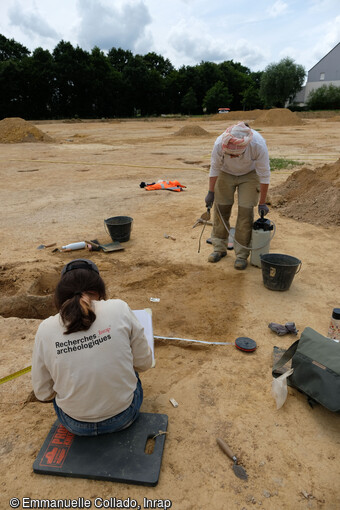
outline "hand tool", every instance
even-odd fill
[[[200,218],[199,219],[198,218],[192,228],[194,228],[200,224],[209,225],[207,226],[212,226],[212,222],[203,220],[204,219]]]
[[[85,241],[85,243],[86,243],[97,248],[99,247],[99,248],[103,250],[103,252],[111,252],[115,251],[124,250],[124,248],[120,243],[119,241],[116,241],[106,244],[95,243],[94,241]]]
[[[52,247],[56,245],[55,241],[54,243],[48,244],[47,245],[43,244],[40,245],[36,248],[40,250],[45,248]]]
[[[209,207],[207,207],[207,211],[205,212],[201,215],[201,219],[205,221],[209,221],[211,216],[210,212],[211,208]]]
[[[228,457],[234,461],[232,468],[236,476],[240,478],[240,479],[247,480],[248,476],[246,472],[243,467],[238,464],[238,460],[236,456],[235,456],[230,448],[221,438],[217,438],[217,442],[220,447],[224,453],[226,453]]]

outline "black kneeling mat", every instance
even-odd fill
[[[65,429],[58,420],[53,425],[33,465],[34,473],[72,477],[76,477],[151,486],[155,486],[158,482],[168,421],[168,416],[164,414],[140,413],[138,419],[127,429],[117,432],[90,437],[74,435]]]

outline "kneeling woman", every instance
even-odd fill
[[[118,299],[106,299],[105,285],[96,266],[91,260],[77,259],[64,266],[55,293],[55,303],[60,313],[43,321],[40,325],[36,334],[32,364],[32,382],[35,395],[41,401],[53,400],[54,407],[59,421],[70,431],[77,435],[94,435],[122,430],[132,424],[138,416],[143,397],[143,389],[137,372],[149,369],[152,365],[152,354],[143,329],[126,303]]]

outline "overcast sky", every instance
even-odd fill
[[[269,63],[276,63],[288,56],[308,70],[312,67],[340,41],[340,0],[182,0],[0,0],[0,33],[9,39],[13,38],[32,51],[39,46],[52,51],[61,39],[90,51],[95,45],[106,51],[113,47],[126,49],[143,55],[149,52],[155,52],[170,60],[175,67],[194,65],[203,61],[220,62],[231,59],[248,67],[253,71],[264,70]]]

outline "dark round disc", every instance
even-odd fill
[[[235,341],[235,347],[239,349],[246,352],[251,352],[255,351],[257,346],[256,342],[252,339],[247,337],[238,337]]]

